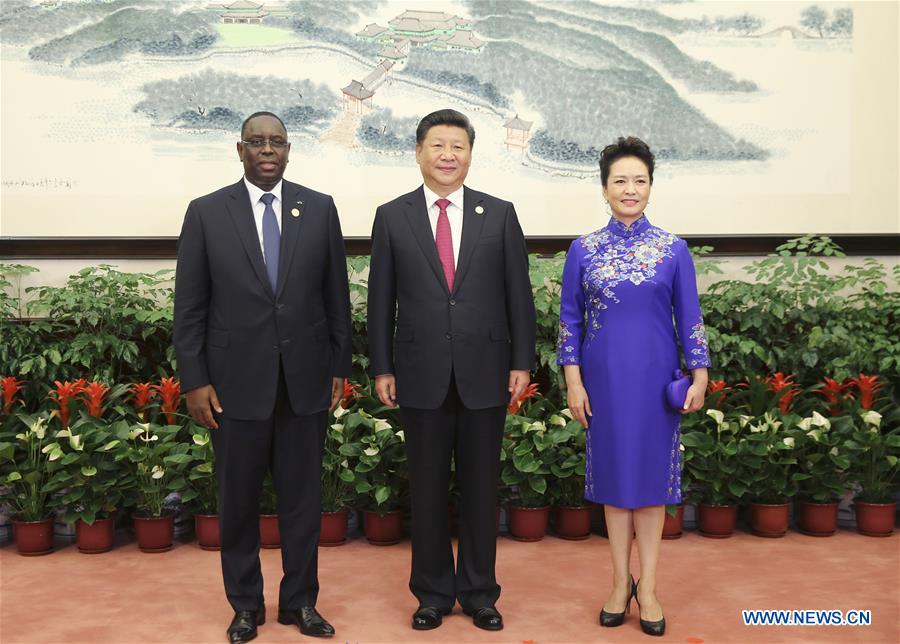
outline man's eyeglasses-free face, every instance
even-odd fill
[[[262,150],[267,144],[274,150],[281,150],[290,146],[289,142],[282,139],[269,139],[253,138],[249,140],[242,140],[241,143],[255,150]]]

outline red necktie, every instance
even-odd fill
[[[435,201],[439,209],[439,215],[436,228],[435,238],[435,242],[440,261],[442,265],[449,292],[453,292],[455,273],[452,233],[446,209],[451,203],[449,200],[442,198]]]

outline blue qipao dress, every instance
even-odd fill
[[[711,366],[700,307],[692,258],[685,241],[653,225],[643,216],[628,227],[612,217],[606,227],[574,240],[570,247],[563,270],[557,362],[561,365],[580,365],[592,412],[587,431],[585,497],[591,501],[628,509],[681,502],[680,413],[667,407],[664,390],[680,365],[678,336],[688,369]]]

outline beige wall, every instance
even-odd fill
[[[128,272],[143,272],[152,273],[162,269],[175,268],[174,260],[25,260],[20,263],[39,268],[39,272],[30,274],[21,279],[19,285],[24,295],[24,288],[35,286],[63,286],[68,277],[84,267],[103,263],[115,266],[118,270]],[[758,258],[745,257],[718,258],[722,274],[709,274],[698,278],[698,286],[702,292],[709,284],[726,279],[749,280],[749,276],[743,270],[748,264]],[[853,257],[841,259],[826,259],[832,270],[838,270],[845,265],[863,265],[864,258]],[[898,290],[900,286],[890,278],[891,268],[900,264],[900,257],[877,257],[888,268],[889,280],[892,290]],[[26,295],[26,301],[32,298]]]

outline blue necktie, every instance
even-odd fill
[[[275,213],[272,204],[276,196],[270,193],[266,193],[261,196],[260,200],[265,203],[265,208],[262,221],[263,241],[263,245],[267,272],[273,292],[276,292],[278,273],[278,269],[280,245],[280,233]]]

